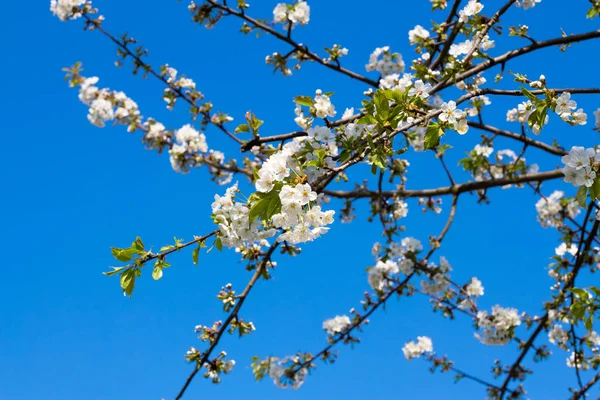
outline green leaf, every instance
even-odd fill
[[[587,193],[587,187],[585,186],[581,186],[578,190],[576,195],[576,199],[580,206],[582,207],[586,207]]]
[[[161,263],[158,261],[157,261],[154,267],[152,274],[152,276],[154,280],[158,280],[162,278],[163,274],[162,267],[162,263]]]
[[[256,118],[255,114],[250,111],[248,111],[245,115],[245,117],[247,121],[249,126],[252,128],[252,132],[256,134],[261,125],[265,122]]]
[[[303,165],[306,167],[310,167],[311,166],[316,167],[320,167],[322,165],[320,161],[318,160],[312,160],[307,162]]]
[[[111,248],[112,255],[118,260],[123,262],[127,262],[131,261],[132,257],[132,254],[131,249]]]
[[[600,199],[600,179],[597,178],[594,182],[592,186],[591,188],[590,186],[590,193],[593,199]]]
[[[244,132],[249,132],[250,130],[248,124],[240,124],[234,131],[235,135],[236,134]]]
[[[590,315],[585,321],[585,326],[588,331],[591,331],[593,328],[593,315]]]
[[[600,10],[597,5],[594,5],[593,7],[589,9],[586,15],[587,20],[588,19],[591,19],[598,15],[600,15]]]
[[[215,242],[215,247],[220,251],[222,251],[222,242],[220,237],[218,237]]]
[[[305,106],[310,107],[312,107],[314,103],[313,99],[309,96],[297,96],[294,100],[295,103]]]
[[[572,315],[576,320],[582,320],[585,314],[585,309],[586,308],[582,307],[581,303],[573,303],[570,308],[570,311]]]
[[[532,93],[527,89],[523,87],[521,87],[521,90],[524,95],[535,104],[536,103],[538,102],[538,98]]]
[[[141,252],[142,251],[144,250],[144,245],[140,237],[138,236],[134,242],[133,242],[131,247]]]
[[[169,250],[175,248],[175,246],[171,245],[166,245],[168,246],[164,246],[160,248],[160,252],[168,251]]]
[[[200,246],[199,246],[195,248],[192,253],[192,258],[193,262],[196,266],[198,265],[198,261],[199,255]]]
[[[136,273],[133,269],[128,269],[121,274],[120,279],[120,283],[121,287],[125,293],[126,294],[131,297],[131,296],[133,292],[135,283]]]
[[[570,291],[577,295],[579,298],[585,301],[586,300],[589,298],[589,293],[583,289],[579,288],[571,288]]]
[[[279,197],[279,192],[276,187],[275,189],[268,193],[256,193],[259,198],[252,206],[249,213],[249,222],[250,224],[259,217],[264,221],[268,221],[273,215],[279,213],[281,209],[281,201]]]
[[[437,123],[433,123],[428,126],[426,132],[424,140],[424,145],[425,149],[432,149],[436,148],[439,144],[440,138],[443,134],[443,129]]]
[[[114,269],[112,271],[104,272],[102,273],[106,276],[113,276],[115,275],[125,268],[126,267],[110,267]]]

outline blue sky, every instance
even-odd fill
[[[210,206],[214,194],[222,192],[201,169],[184,176],[171,171],[168,158],[143,149],[139,135],[131,135],[120,127],[96,128],[90,125],[76,92],[64,83],[61,68],[82,60],[86,75],[101,77],[100,86],[122,90],[138,102],[144,116],[152,116],[175,128],[189,122],[183,104],[170,113],[163,108],[161,83],[132,76],[127,68],[115,69],[115,47],[97,32],[82,32],[82,22],[61,23],[50,15],[47,1],[6,3],[0,18],[3,88],[3,136],[17,142],[4,145],[0,159],[4,189],[0,235],[4,246],[0,299],[0,400],[140,399],[173,398],[191,370],[182,357],[190,345],[202,348],[193,331],[194,326],[226,318],[215,295],[229,281],[240,291],[249,277],[233,251],[202,253],[199,268],[193,267],[189,253],[174,255],[162,281],[154,282],[146,272],[131,299],[123,298],[117,280],[100,275],[114,262],[109,247],[128,245],[137,234],[156,249],[176,236],[187,239],[211,231]],[[448,321],[432,313],[425,297],[404,298],[374,315],[355,349],[342,347],[335,366],[320,365],[299,391],[277,389],[268,381],[255,383],[249,368],[250,356],[283,356],[300,351],[319,351],[326,343],[321,321],[357,307],[367,285],[365,268],[372,264],[371,245],[381,239],[379,225],[366,223],[367,204],[357,206],[358,219],[350,225],[336,224],[324,238],[304,246],[304,254],[294,259],[281,258],[270,282],[260,282],[243,308],[242,317],[255,323],[258,331],[246,338],[226,337],[221,346],[238,364],[218,387],[198,377],[185,398],[254,399],[482,399],[483,387],[467,381],[455,385],[451,375],[431,375],[424,361],[407,362],[402,355],[403,344],[419,335],[430,335],[439,354],[447,354],[460,368],[489,379],[493,359],[513,362],[515,347],[489,348],[478,343],[466,318]],[[265,134],[294,131],[292,97],[313,94],[315,89],[337,92],[333,99],[340,114],[347,107],[359,107],[365,85],[314,65],[306,65],[291,78],[274,75],[263,58],[274,51],[285,52],[288,48],[267,37],[256,38],[238,33],[240,22],[226,19],[210,31],[192,24],[184,4],[173,1],[94,1],[106,18],[105,27],[114,34],[129,33],[150,51],[149,63],[157,65],[168,63],[195,80],[207,99],[239,121],[249,108],[265,121]],[[540,228],[535,219],[535,195],[525,189],[490,192],[491,205],[477,205],[475,196],[462,196],[455,225],[439,253],[450,259],[457,282],[477,276],[485,286],[482,309],[498,303],[539,315],[551,284],[545,269],[558,242],[557,232]],[[411,59],[406,33],[416,24],[430,26],[429,2],[371,1],[312,1],[311,24],[293,31],[299,40],[315,50],[338,43],[351,49],[345,65],[361,73],[374,47],[388,45]],[[507,68],[536,77],[543,72],[552,87],[598,86],[596,44],[573,45],[566,54],[552,48],[515,61]],[[534,38],[560,37],[560,28],[571,34],[597,29],[597,22],[584,19],[587,4],[544,1],[533,10],[514,9],[505,17],[506,24],[527,23]],[[567,354],[557,349],[555,358],[537,366],[527,385],[531,398],[566,399],[566,386],[575,384],[574,375],[563,366]],[[447,183],[432,155],[410,153],[409,187],[417,189]],[[449,199],[444,199],[445,211],[442,216],[421,213],[415,201],[411,201],[406,233],[426,242],[428,235],[437,234],[444,222]],[[597,134],[588,127],[571,128],[554,118],[541,139],[558,138],[564,146],[597,144]],[[454,148],[446,158],[453,166],[480,138],[474,129],[463,137],[450,133]],[[516,99],[495,100],[485,120],[510,129],[504,121],[505,110],[517,105]],[[207,131],[208,146],[234,155],[232,146],[217,131]],[[251,15],[269,19],[275,1],[254,1]],[[551,170],[560,162],[532,150],[528,158]],[[526,44],[518,38],[500,38],[497,52]],[[600,105],[594,98],[575,97],[589,114]],[[572,187],[556,181],[545,189],[561,188],[573,195]],[[514,87],[506,75],[503,87]],[[356,182],[368,176],[359,170]],[[439,23],[446,15],[438,13],[434,17]],[[488,0],[485,12],[495,8]]]

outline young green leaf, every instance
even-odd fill
[[[581,186],[578,190],[576,195],[576,199],[580,206],[582,207],[586,207],[587,193],[587,187],[585,186]]]
[[[192,253],[192,258],[193,262],[196,266],[198,265],[198,261],[199,255],[200,246],[199,246],[195,248]]]
[[[240,124],[234,131],[235,135],[236,134],[244,132],[249,132],[250,130],[248,124]]]
[[[314,103],[313,99],[309,96],[297,96],[294,100],[297,104],[304,105],[302,106],[312,107]]]
[[[113,276],[117,274],[126,267],[110,267],[114,270],[106,272],[104,272],[102,273],[106,276]]]
[[[123,272],[120,277],[120,283],[121,287],[125,293],[127,295],[131,297],[131,296],[133,292],[135,283],[136,273],[133,269],[128,269]]]
[[[443,129],[436,123],[431,123],[427,128],[426,133],[424,139],[424,147],[427,149],[432,149],[436,148],[439,144],[440,138],[443,134]]]

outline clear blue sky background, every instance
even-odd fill
[[[115,47],[97,32],[82,32],[82,22],[61,23],[48,12],[49,0],[5,3],[0,19],[2,90],[2,136],[6,139],[0,159],[3,187],[0,235],[3,245],[0,290],[0,400],[150,399],[173,398],[192,368],[182,357],[190,345],[202,348],[193,331],[194,326],[226,318],[215,295],[229,281],[240,291],[249,276],[233,251],[202,253],[199,269],[193,266],[188,252],[175,256],[163,280],[154,283],[147,272],[138,283],[133,299],[123,298],[117,280],[100,275],[114,262],[108,248],[128,245],[137,234],[156,249],[176,236],[188,239],[211,230],[210,205],[213,195],[225,190],[210,183],[201,169],[185,176],[172,172],[167,157],[144,150],[139,135],[130,135],[121,127],[95,128],[86,121],[86,109],[63,81],[61,68],[82,60],[87,76],[99,75],[101,86],[124,91],[138,102],[143,113],[175,128],[189,122],[183,103],[172,113],[163,108],[161,83],[132,76],[127,69],[114,68]],[[439,354],[448,354],[458,367],[489,379],[492,360],[514,361],[516,348],[487,347],[477,343],[468,320],[447,321],[431,312],[426,298],[417,297],[391,302],[385,311],[376,312],[355,349],[341,347],[336,366],[320,366],[299,391],[277,389],[268,381],[255,384],[249,366],[251,356],[284,356],[300,350],[318,352],[326,343],[321,321],[358,306],[367,285],[365,267],[372,264],[371,245],[380,238],[379,225],[366,223],[364,202],[357,221],[349,225],[336,224],[324,238],[304,246],[306,252],[296,259],[280,258],[272,281],[258,283],[241,316],[254,322],[258,330],[248,338],[224,337],[221,348],[239,363],[218,387],[199,377],[188,392],[188,399],[483,399],[483,387],[468,381],[455,385],[451,375],[430,375],[425,361],[406,362],[400,348],[418,335],[430,335]],[[317,66],[306,65],[290,79],[275,75],[264,64],[264,55],[288,49],[270,38],[240,35],[240,22],[226,19],[210,31],[192,24],[184,4],[173,1],[94,1],[106,18],[105,28],[116,34],[128,32],[149,49],[153,66],[168,63],[195,79],[208,100],[240,121],[248,108],[266,121],[264,131],[274,134],[294,130],[292,97],[299,94],[312,95],[317,88],[334,92],[338,112],[359,104],[365,86]],[[499,303],[539,314],[551,283],[545,268],[558,243],[556,231],[541,229],[535,219],[535,197],[528,189],[505,191],[490,191],[491,205],[476,205],[475,196],[461,197],[456,223],[439,253],[448,257],[458,282],[477,275],[485,286],[482,308]],[[387,44],[411,59],[406,33],[417,23],[430,27],[429,1],[313,1],[310,25],[293,31],[297,38],[315,50],[338,43],[351,49],[345,65],[361,73],[373,48]],[[543,71],[551,86],[598,86],[598,45],[591,43],[571,47],[566,54],[552,48],[509,64],[508,69],[536,77]],[[586,2],[560,2],[545,0],[533,10],[515,9],[508,13],[505,24],[528,23],[535,38],[560,37],[560,27],[572,34],[597,28],[597,21],[585,21]],[[575,384],[574,374],[564,366],[567,354],[556,348],[556,357],[538,366],[526,385],[534,399],[562,399],[568,397],[565,386]],[[410,154],[409,188],[424,188],[447,183],[431,154]],[[592,126],[571,128],[554,117],[541,139],[559,138],[565,146],[598,142]],[[413,199],[407,221],[407,234],[427,242],[428,235],[437,234],[445,220],[448,198],[443,216],[423,215]],[[450,133],[454,149],[447,156],[453,166],[479,139],[478,131],[463,137]],[[486,121],[504,125],[505,110],[516,105],[516,99],[505,99],[486,112]],[[270,19],[275,1],[253,1],[252,15]],[[208,131],[208,145],[234,155],[232,147],[216,131]],[[554,168],[560,160],[530,151],[544,170]],[[525,45],[525,40],[503,37],[496,52]],[[597,100],[575,97],[590,115],[600,104]],[[489,15],[499,2],[487,1],[485,11]],[[573,188],[558,182],[545,188],[561,187],[573,194]],[[503,85],[514,87],[507,75]],[[446,13],[434,15],[441,22]]]

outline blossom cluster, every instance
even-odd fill
[[[95,85],[99,82],[99,77],[93,77],[87,78],[83,77],[79,77],[79,99],[89,107],[88,116],[88,120],[94,125],[98,127],[104,127],[106,123],[114,120],[121,124],[129,125],[129,132],[136,129],[141,120],[140,112],[137,104],[122,92],[117,92],[106,89],[100,89]]]
[[[324,93],[320,89],[316,89],[314,99],[310,100],[311,107],[310,108],[310,114],[306,116],[301,104],[297,103],[294,112],[296,116],[295,121],[297,125],[310,134],[310,129],[314,121],[314,117],[321,118],[334,117],[337,113],[334,105],[331,101],[330,94]]]
[[[319,205],[308,206],[310,199],[316,199],[317,195],[308,184],[298,184],[294,188],[285,185],[280,193],[280,197],[282,201],[282,212],[277,214],[273,215],[272,220],[274,227],[286,230],[276,240],[280,242],[285,241],[292,244],[296,244],[311,241],[325,233],[330,229],[325,226],[333,223],[335,211],[331,210],[326,211],[322,211]]]
[[[569,255],[574,256],[578,253],[578,248],[576,244],[572,243],[569,246],[568,244],[563,242],[555,249],[555,254],[560,257],[562,257],[566,255],[567,254],[571,254]]]
[[[377,71],[384,77],[396,73],[403,73],[405,66],[402,56],[398,53],[391,52],[389,46],[385,46],[380,48],[376,48],[372,54],[370,55],[369,62],[366,66],[366,71]]]
[[[424,28],[420,25],[416,25],[413,29],[408,32],[409,40],[410,44],[414,44],[420,41],[421,40],[428,39],[430,36],[430,32]]]
[[[126,125],[129,132],[133,132],[139,129],[145,133],[143,141],[148,148],[161,150],[165,147],[169,148],[170,161],[174,171],[185,173],[189,171],[190,167],[207,163],[213,178],[220,184],[228,184],[232,178],[232,174],[223,170],[221,166],[225,165],[225,157],[223,153],[215,150],[209,150],[205,135],[188,124],[174,132],[168,130],[162,123],[151,118],[144,119],[141,115],[138,104],[124,93],[98,87],[99,77],[85,77],[79,74],[79,67],[75,66],[70,71],[69,77],[70,86],[79,86],[79,100],[89,107],[87,118],[94,125],[98,127],[104,127],[111,122]],[[165,73],[172,77],[176,76],[176,71],[166,68]]]
[[[564,182],[571,182],[575,187],[582,186],[591,187],[596,177],[596,172],[597,168],[593,163],[600,161],[600,154],[593,148],[586,148],[579,146],[574,146],[567,155],[563,156],[561,160],[565,165],[562,170],[563,174],[565,175]]]
[[[421,291],[426,294],[433,295],[446,291],[450,284],[449,273],[452,269],[446,258],[442,256],[438,267],[432,262],[428,262],[427,268],[430,272],[428,274],[428,280],[421,280]]]
[[[587,125],[587,115],[582,108],[577,109],[577,103],[571,99],[571,94],[568,92],[563,92],[556,100],[555,112],[559,115],[562,120],[572,125]]]
[[[409,275],[413,272],[414,262],[410,256],[421,252],[423,249],[422,243],[417,239],[411,237],[407,237],[402,239],[400,243],[394,242],[390,244],[390,251],[389,258],[384,261],[379,259],[375,266],[368,269],[368,274],[367,279],[370,286],[375,290],[380,292],[391,286],[394,279],[399,274]]]
[[[334,335],[342,333],[350,326],[351,322],[350,318],[345,315],[341,316],[337,316],[331,319],[326,320],[323,324],[323,328],[327,333],[329,335]]]
[[[223,196],[215,195],[212,205],[213,221],[218,225],[220,233],[220,239],[223,245],[230,248],[243,247],[247,247],[256,242],[258,242],[266,245],[266,239],[275,235],[277,230],[271,229],[262,230],[260,221],[257,220],[250,222],[249,216],[250,208],[246,202],[236,201],[235,196],[239,191],[237,183],[226,190],[226,194]]]
[[[280,359],[274,357],[270,359],[269,376],[273,379],[274,383],[277,387],[284,388],[290,387],[297,390],[304,382],[308,373],[307,368],[300,368],[292,374],[291,371],[298,366],[301,362],[300,358],[296,356],[291,356]]]
[[[469,18],[480,13],[484,6],[476,0],[469,0],[467,4],[459,13],[459,22],[465,23],[468,22]]]
[[[522,124],[527,123],[531,128],[534,134],[538,135],[541,131],[542,127],[537,123],[530,124],[529,121],[531,115],[537,110],[535,105],[529,99],[527,101],[520,103],[517,108],[510,109],[507,113],[506,118],[508,122],[518,122]],[[550,116],[546,115],[544,121],[544,125],[548,123],[549,117]]]
[[[490,315],[485,311],[479,311],[477,314],[477,318],[476,322],[478,327],[483,329],[483,335],[475,333],[475,337],[479,339],[483,343],[489,345],[503,345],[509,342],[513,335],[514,329],[521,324],[521,319],[516,309],[510,308],[504,308],[498,305],[497,305],[492,308],[492,314]]]
[[[187,124],[175,132],[175,136],[177,143],[173,144],[169,152],[172,166],[175,171],[182,172],[187,172],[189,169],[189,164],[192,160],[188,159],[185,155],[192,155],[198,153],[208,153],[208,148],[205,135],[192,127],[191,125]]]
[[[580,212],[580,208],[576,201],[572,199],[570,200],[562,199],[565,193],[561,191],[554,191],[550,196],[544,197],[536,202],[537,219],[542,227],[559,227],[563,225],[564,216],[571,218],[575,218]]]
[[[466,55],[473,51],[476,42],[469,39],[459,43],[454,43],[450,46],[448,54],[458,60],[461,55]],[[485,51],[495,47],[495,42],[489,38],[489,35],[485,35],[479,44],[479,49]],[[445,66],[450,67],[454,67],[455,63],[451,61]]]
[[[468,131],[468,127],[465,112],[456,108],[456,104],[454,101],[450,101],[442,104],[441,107],[442,113],[438,116],[439,120],[449,125],[453,129],[460,134],[464,134]]]
[[[204,97],[200,92],[196,91],[196,83],[191,79],[184,76],[178,76],[178,72],[175,68],[171,67],[168,64],[161,67],[161,74],[166,81],[169,87],[164,89],[163,99],[167,104],[167,109],[172,110],[174,107],[177,100],[181,95],[181,93],[186,93],[186,95],[194,99],[200,99]]]
[[[290,23],[294,26],[296,24],[304,25],[308,24],[310,17],[310,8],[306,2],[307,1],[299,1],[292,5],[281,3],[277,4],[274,10],[273,9],[274,21],[277,23],[285,24],[286,25]]]
[[[535,5],[541,2],[543,0],[518,0],[516,1],[516,5],[517,7],[521,7],[525,10],[535,7]]]
[[[557,325],[553,325],[552,329],[549,331],[548,336],[550,343],[555,344],[561,348],[565,350],[569,349],[568,345],[569,335],[564,329],[561,325],[555,324]]]
[[[66,21],[78,18],[82,16],[82,12],[80,8],[82,5],[86,4],[86,0],[51,0],[50,5],[50,11],[57,17],[62,21]]]
[[[412,341],[407,343],[402,350],[406,359],[411,360],[420,356],[426,353],[433,353],[433,346],[432,342],[430,338],[425,336],[417,336],[417,342]]]
[[[321,206],[317,204],[318,193],[313,191],[309,183],[298,182],[297,177],[304,176],[309,182],[321,175],[321,169],[316,166],[307,166],[303,167],[299,164],[297,154],[304,150],[304,145],[326,147],[330,151],[335,145],[330,130],[326,128],[310,128],[308,137],[298,138],[285,144],[282,149],[269,157],[264,163],[257,174],[258,178],[255,183],[256,190],[261,193],[269,193],[276,192],[281,207],[279,212],[269,216],[274,227],[285,231],[276,240],[294,244],[311,241],[329,230],[326,226],[333,222],[334,210],[322,211]],[[313,161],[316,156],[312,153],[306,154],[308,162]],[[334,162],[329,157],[329,161],[323,159],[323,162]],[[333,148],[333,153],[337,153],[337,148]]]

